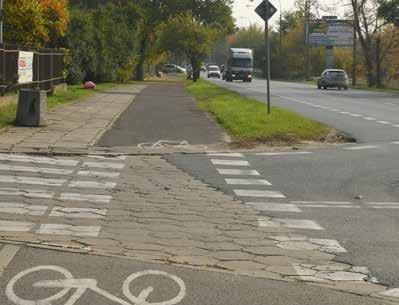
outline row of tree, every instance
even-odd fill
[[[359,47],[356,52],[357,58],[356,73],[366,80],[369,86],[381,85],[383,78],[387,83],[393,78],[398,76],[399,66],[399,0],[376,1],[372,0],[350,0],[345,19],[352,20],[357,34],[357,43]],[[305,32],[305,22],[307,14],[307,4],[309,0],[298,1],[295,9],[283,12],[281,22],[270,30],[271,48],[271,73],[273,78],[290,79],[304,79],[306,75],[306,55]],[[263,27],[252,25],[248,28],[237,29],[234,33],[219,42],[212,57],[213,61],[222,63],[226,61],[228,47],[247,47],[254,49],[254,63],[259,76],[264,75],[265,65],[265,48]],[[322,47],[311,47],[310,52],[310,60],[309,75],[319,76],[326,66],[326,50]],[[353,50],[351,46],[346,48],[335,48],[334,53],[335,64],[336,68],[344,69],[351,75],[353,71]],[[310,4],[315,8],[310,18],[318,18],[314,14],[318,9],[327,9],[322,1],[312,0]]]
[[[232,33],[234,28],[231,6],[232,0],[36,0],[14,0],[5,2],[5,42],[38,48],[45,47],[64,48],[67,53],[68,81],[74,83],[89,79],[97,81],[126,81],[134,77],[141,81],[144,77],[144,64],[155,64],[170,53],[174,53],[188,60],[192,65],[198,77],[200,64],[209,54],[215,41],[228,33]]]

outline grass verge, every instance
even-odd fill
[[[201,80],[196,83],[190,82],[186,82],[186,89],[197,99],[200,108],[211,113],[224,128],[233,139],[240,144],[245,144],[250,145],[262,143],[266,143],[275,145],[280,144],[291,144],[306,141],[325,141],[331,133],[332,129],[318,122],[303,117],[293,112],[279,108],[273,106],[271,115],[267,115],[267,108],[265,104],[253,99],[248,98],[229,90],[222,88],[204,80]]]
[[[49,96],[47,101],[49,110],[60,105],[73,102],[79,99],[87,97],[110,89],[117,85],[114,83],[103,83],[97,85],[96,89],[90,90],[83,89],[81,85],[69,85],[67,91],[59,91],[53,95]],[[17,106],[14,102],[0,107],[0,129],[14,124],[16,115]]]

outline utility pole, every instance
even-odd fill
[[[353,45],[353,57],[352,76],[352,86],[356,86],[357,84],[357,34],[355,26],[354,26]]]
[[[4,15],[3,6],[3,0],[0,0],[0,44],[3,44],[3,19]]]
[[[306,80],[310,79],[309,78],[310,72],[310,52],[309,37],[309,33],[310,13],[310,0],[306,0],[305,5],[305,40],[306,56],[305,54],[306,60],[306,64],[305,62],[306,68]]]
[[[268,18],[265,22],[265,31],[266,51],[266,67],[265,71],[267,82],[267,103],[268,113],[270,116],[271,112],[271,105],[270,86],[270,51],[269,32],[269,23]],[[266,9],[267,15],[269,12],[269,1],[266,1]]]
[[[282,53],[282,7],[281,0],[279,0],[280,8],[279,25],[279,51],[280,59],[281,61]]]
[[[377,88],[381,87],[381,36],[382,35],[378,34],[376,42],[376,82]]]

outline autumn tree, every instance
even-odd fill
[[[64,35],[66,30],[68,21],[67,0],[15,0],[13,1],[5,1],[4,6],[5,22],[4,35],[6,43],[14,43],[36,47],[41,47],[45,45],[50,45],[55,46],[58,39]]]
[[[160,51],[183,52],[189,60],[193,69],[193,78],[194,82],[198,80],[201,62],[205,60],[210,53],[215,42],[218,34],[216,29],[208,25],[202,23],[193,16],[192,12],[187,11],[169,19],[159,27],[159,36],[158,43]]]

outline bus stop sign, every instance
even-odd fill
[[[272,18],[273,16],[277,11],[277,10],[270,1],[266,0],[264,0],[255,10],[255,11],[265,22]]]

